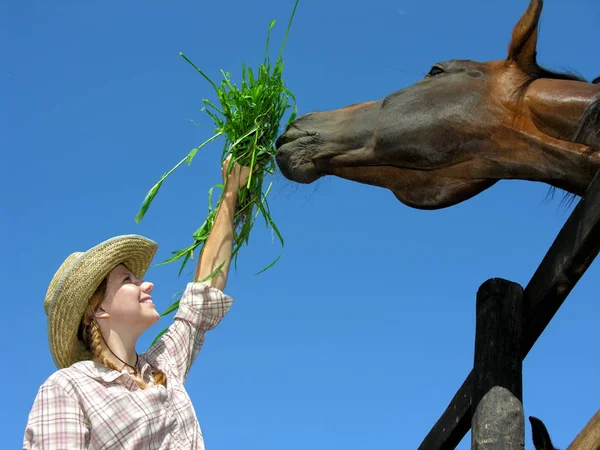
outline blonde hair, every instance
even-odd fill
[[[118,367],[105,357],[103,350],[107,347],[105,343],[98,324],[94,318],[94,314],[100,306],[104,298],[107,285],[107,279],[105,277],[92,296],[88,304],[80,325],[80,335],[85,346],[97,360],[107,367],[117,371],[121,371]],[[165,373],[159,369],[151,366],[154,385],[162,385],[166,387],[167,378]],[[133,378],[141,389],[145,389],[149,387],[141,378],[135,377]]]

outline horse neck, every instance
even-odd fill
[[[542,152],[548,167],[551,178],[543,181],[581,196],[594,175],[600,168],[600,85],[576,81],[539,79],[530,85],[524,98],[525,116],[530,125],[527,139],[535,142]]]

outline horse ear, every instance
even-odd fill
[[[529,419],[532,429],[532,439],[536,450],[555,450],[555,447],[553,445],[548,432],[543,422],[536,417],[530,416]]]
[[[535,71],[538,67],[536,58],[537,50],[538,25],[543,6],[543,0],[531,0],[527,9],[513,30],[512,38],[509,47],[508,56],[508,60],[516,63],[521,69],[527,73]]]

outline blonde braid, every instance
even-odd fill
[[[165,387],[166,389],[167,381],[167,377],[165,373],[159,368],[155,368],[151,366],[152,368],[152,373],[153,381],[155,385],[161,385]]]
[[[80,325],[80,334],[84,343],[93,356],[101,363],[109,368],[120,372],[120,369],[104,355],[104,340],[98,324],[93,317],[94,313],[100,306],[104,298],[107,283],[107,279],[105,278],[95,292],[92,297],[85,312]],[[167,377],[163,371],[157,368],[151,367],[154,384],[166,386]],[[133,376],[135,382],[141,389],[145,389],[149,387],[144,381],[137,376]]]
[[[103,340],[100,329],[96,321],[93,320],[87,328],[88,334],[88,339],[91,351],[93,356],[97,358],[102,364],[114,370],[121,371],[114,363],[104,356],[103,351]]]

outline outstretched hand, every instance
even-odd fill
[[[227,186],[226,190],[239,189],[245,187],[249,177],[250,171],[250,167],[241,166],[234,161],[232,161],[232,155],[229,155],[225,160],[222,165],[222,173],[223,183]],[[232,163],[233,165],[228,176],[228,168]]]

